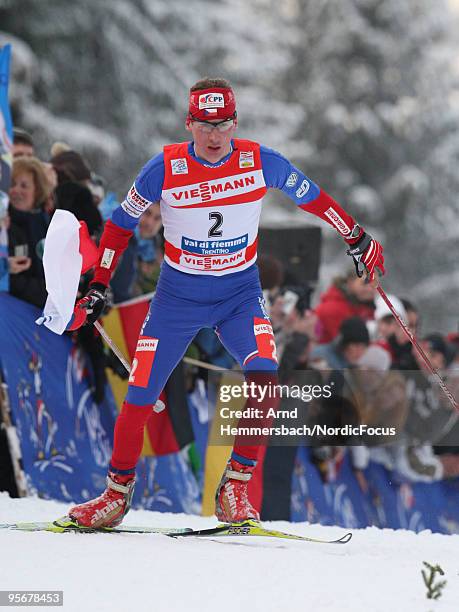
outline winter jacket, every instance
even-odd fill
[[[43,265],[38,252],[42,250],[43,241],[46,235],[48,220],[46,213],[40,210],[31,212],[19,211],[10,206],[10,226],[8,232],[8,248],[10,256],[21,254],[30,257],[32,261],[31,267],[27,270],[18,274],[10,274],[10,295],[39,307],[43,307],[47,297]]]
[[[345,289],[333,284],[321,297],[321,301],[314,309],[319,319],[319,326],[320,330],[318,342],[322,344],[331,342],[338,334],[342,322],[346,319],[357,316],[367,321],[373,319],[374,313],[374,306],[372,302],[358,302],[351,296],[346,294]]]
[[[92,195],[88,188],[76,182],[69,181],[58,185],[55,192],[56,200],[56,208],[66,210],[74,214],[77,219],[86,222],[90,235],[94,235],[101,231],[103,224],[102,218],[99,211],[94,203]]]

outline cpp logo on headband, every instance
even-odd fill
[[[224,108],[225,105],[224,100],[224,95],[221,93],[208,93],[204,94],[200,94],[198,104],[200,110],[210,108]]]

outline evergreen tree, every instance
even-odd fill
[[[448,317],[457,316],[453,304],[458,296],[459,282],[452,286],[450,275],[445,275],[452,302],[438,304],[439,274],[446,269],[453,270],[459,251],[456,233],[449,228],[459,212],[457,196],[459,179],[455,170],[459,153],[459,118],[457,102],[453,97],[458,82],[451,59],[457,55],[457,39],[453,38],[453,20],[445,2],[424,0],[331,0],[320,2],[297,2],[297,26],[303,32],[296,50],[296,60],[286,77],[295,99],[303,101],[305,118],[298,132],[299,137],[306,136],[308,146],[300,164],[327,190],[352,211],[361,222],[384,243],[388,268],[387,287],[402,296],[413,297],[440,325],[441,309],[445,326]],[[335,242],[326,249],[330,255],[338,252]]]

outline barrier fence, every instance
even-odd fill
[[[110,459],[114,421],[128,385],[108,370],[109,384],[102,404],[96,405],[91,396],[91,368],[88,360],[69,335],[58,336],[33,322],[40,314],[37,308],[0,292],[0,373],[3,383],[3,426],[8,428],[8,437],[19,492],[70,502],[88,499],[99,494],[104,487],[107,465]],[[459,534],[459,479],[426,484],[395,481],[394,476],[381,465],[371,462],[365,473],[369,490],[363,492],[351,467],[348,454],[344,454],[334,481],[325,484],[305,447],[269,447],[263,450],[257,477],[253,482],[251,494],[262,509],[262,518],[317,522],[352,527],[376,526]],[[143,452],[138,468],[134,506],[161,511],[212,514],[214,492],[230,451],[230,446],[207,444],[218,424],[216,399],[209,395],[207,385],[198,377],[192,391],[185,389],[183,365],[174,372],[161,397],[167,408],[161,412],[152,414],[146,428]],[[129,360],[133,355],[139,330],[148,308],[148,300],[143,299],[117,306],[104,320],[104,326]],[[241,407],[236,399],[232,406]]]

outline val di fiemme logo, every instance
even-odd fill
[[[224,102],[224,98],[223,94],[219,93],[207,93],[199,96],[199,109],[216,108],[222,108],[225,106]]]
[[[188,169],[187,162],[186,158],[180,158],[176,159],[172,159],[171,162],[171,170],[173,175],[186,174],[188,174]]]
[[[207,201],[211,200],[213,195],[220,194],[235,195],[239,192],[244,191],[248,188],[256,186],[256,177],[252,174],[240,175],[239,178],[229,178],[211,182],[204,182],[187,189],[172,191],[172,197],[176,202],[180,202],[186,205],[188,200],[200,199],[202,201]]]

